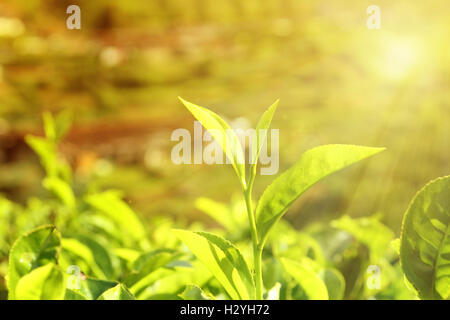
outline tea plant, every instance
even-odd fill
[[[426,185],[415,197],[411,203],[404,217],[400,243],[400,256],[402,267],[406,277],[417,291],[419,296],[424,299],[450,299],[450,293],[450,175],[435,180]]]
[[[305,152],[293,166],[278,177],[266,189],[255,206],[252,194],[259,151],[264,139],[259,140],[250,165],[239,163],[243,150],[236,136],[231,136],[231,145],[227,145],[224,138],[229,127],[218,115],[206,109],[182,100],[190,112],[209,130],[228,156],[239,179],[242,194],[233,196],[229,205],[206,198],[198,198],[194,205],[221,225],[211,233],[185,230],[168,218],[156,218],[146,225],[116,190],[98,190],[95,184],[78,182],[69,165],[58,152],[58,145],[70,125],[70,116],[44,114],[45,137],[27,136],[26,141],[38,156],[45,171],[42,186],[49,192],[47,196],[30,198],[24,206],[0,197],[0,288],[4,299],[6,290],[9,299],[119,299],[416,299],[450,299],[450,239],[450,175],[431,182],[416,195],[405,214],[400,239],[394,240],[395,233],[381,223],[378,216],[351,218],[345,215],[329,223],[316,222],[299,231],[281,218],[292,203],[314,184],[330,174],[377,153],[384,149],[345,145],[331,145],[318,147]],[[276,102],[262,116],[256,128],[268,130],[277,106]],[[379,279],[366,271],[374,267],[382,271]],[[204,229],[203,225],[192,224],[190,230]],[[368,285],[373,279],[375,286]],[[188,247],[182,246],[178,238]]]
[[[58,153],[58,143],[71,124],[69,117],[63,113],[55,118],[49,114],[44,114],[45,137],[27,136],[26,141],[38,156],[45,170],[46,175],[43,181],[43,187],[53,196],[30,199],[25,207],[0,197],[1,247],[0,264],[0,275],[6,278],[8,299],[121,299],[150,298],[157,293],[150,291],[144,292],[157,281],[165,281],[170,284],[170,298],[177,297],[176,293],[183,290],[186,285],[184,281],[201,281],[207,276],[202,276],[203,268],[180,268],[178,261],[182,255],[176,242],[161,238],[161,234],[167,234],[172,226],[157,221],[158,229],[152,236],[148,236],[147,229],[133,210],[121,198],[121,193],[114,190],[99,191],[94,185],[83,185],[74,181],[70,166]],[[4,258],[9,251],[9,261]]]
[[[260,198],[255,209],[253,204],[252,191],[256,175],[256,169],[260,150],[265,139],[258,136],[256,150],[252,155],[253,159],[247,178],[245,165],[239,160],[244,158],[242,147],[237,136],[231,131],[229,126],[220,116],[209,110],[191,103],[180,98],[182,102],[194,116],[211,134],[224,151],[235,171],[239,180],[246,205],[251,234],[253,251],[253,273],[238,248],[228,241],[218,236],[203,232],[194,232],[178,230],[177,235],[208,268],[221,284],[232,299],[263,299],[262,253],[269,233],[285,213],[291,204],[313,185],[325,177],[350,165],[380,152],[385,149],[348,145],[328,145],[315,148],[308,151],[289,169],[274,180],[272,184],[268,186]],[[298,283],[309,282],[315,282],[313,286],[315,292],[309,295],[313,298],[328,298],[326,287],[310,268],[284,258],[282,263],[288,273],[292,275]],[[268,130],[278,104],[276,101],[262,116],[256,128],[257,134],[262,130]]]

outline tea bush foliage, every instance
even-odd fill
[[[2,297],[10,299],[64,299],[87,300],[170,299],[407,299],[449,299],[450,292],[450,176],[440,178],[429,183],[413,199],[405,215],[400,239],[374,215],[361,218],[352,218],[345,215],[329,223],[316,223],[299,230],[292,227],[283,217],[290,205],[315,184],[331,174],[379,153],[385,149],[350,145],[325,145],[306,151],[293,166],[281,174],[267,187],[256,203],[252,191],[256,176],[256,161],[248,166],[237,161],[243,157],[240,141],[234,134],[229,145],[224,144],[228,124],[214,112],[181,99],[182,103],[205,128],[214,132],[213,137],[221,146],[230,160],[242,190],[242,195],[232,197],[228,204],[199,196],[195,204],[197,209],[215,220],[220,227],[206,230],[198,224],[182,225],[166,218],[155,218],[146,223],[123,198],[119,190],[100,190],[88,182],[82,186],[74,187],[71,168],[58,152],[58,144],[70,126],[70,115],[44,115],[45,137],[29,136],[25,140],[39,158],[46,173],[41,185],[48,191],[48,197],[30,198],[24,206],[0,196],[0,269]],[[277,101],[261,117],[256,129],[268,129],[277,108]],[[263,141],[259,141],[252,160],[257,160]]]

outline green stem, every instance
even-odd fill
[[[247,210],[250,227],[251,234],[253,245],[253,253],[254,261],[255,277],[256,299],[261,301],[263,298],[263,292],[262,269],[261,263],[262,257],[262,247],[259,246],[258,242],[258,238],[256,225],[255,218],[251,196],[253,183],[250,181],[248,188],[244,191]]]
[[[262,247],[257,246],[256,249],[254,246],[254,258],[255,278],[256,298],[258,300],[263,300],[263,289],[262,268],[262,264],[261,266],[262,258]]]

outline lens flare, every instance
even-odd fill
[[[420,50],[420,46],[415,42],[411,40],[407,39],[396,39],[388,42],[386,46],[384,60],[382,62],[384,66],[383,69],[383,73],[389,78],[394,79],[398,79],[403,78],[409,74],[418,64],[421,55]]]

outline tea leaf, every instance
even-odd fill
[[[57,151],[56,145],[53,142],[41,137],[31,136],[33,135],[29,135],[24,138],[26,142],[30,147],[38,156],[40,160],[41,164],[44,168],[48,176],[58,176],[59,168],[58,170]]]
[[[302,194],[317,182],[329,175],[354,163],[364,159],[384,150],[384,148],[376,148],[348,145],[326,145],[307,150],[294,165],[274,180],[272,184],[267,187],[259,201],[256,210],[256,222],[260,241],[264,242],[268,233],[273,226],[284,214],[292,203]]]
[[[92,271],[95,276],[102,278],[112,278],[114,273],[111,258],[109,252],[101,245],[96,241],[88,237],[79,235],[75,238],[62,238],[62,244],[63,250],[70,252],[74,254],[84,260]]]
[[[256,128],[256,138],[257,142],[256,144],[256,148],[252,147],[252,162],[250,171],[252,175],[255,173],[260,152],[262,147],[266,141],[267,136],[267,132],[269,128],[274,114],[278,106],[279,100],[274,103],[264,112],[259,121]],[[261,132],[261,137],[260,135]]]
[[[400,258],[403,270],[407,278],[418,291],[421,298],[428,299],[449,299],[450,293],[450,176],[433,180],[421,190],[412,201],[404,217],[401,235]]]
[[[184,300],[215,300],[214,296],[205,292],[199,287],[195,285],[191,284],[191,285],[186,286],[185,290],[180,294],[178,296]]]
[[[233,219],[233,216],[228,207],[222,203],[212,200],[208,198],[201,197],[201,198],[196,199],[195,204],[196,207],[208,215],[228,230],[231,231],[236,227],[236,223]]]
[[[64,298],[65,290],[64,274],[58,269],[54,263],[50,263],[35,269],[21,278],[18,282],[15,291],[15,299],[26,300],[61,300]]]
[[[207,109],[191,103],[179,97],[180,100],[198,121],[206,128],[221,147],[230,161],[239,179],[242,186],[246,187],[245,168],[245,159],[242,147],[236,134],[224,120],[217,114]]]
[[[140,255],[137,259],[133,264],[134,271],[127,277],[125,283],[130,287],[137,283],[151,273],[157,269],[162,267],[166,265],[177,257],[177,252],[172,249],[159,249]]]
[[[327,300],[329,296],[326,285],[312,268],[307,264],[302,263],[285,258],[281,258],[281,262],[286,272],[292,276],[301,287],[309,300]]]
[[[115,255],[129,263],[133,262],[140,256],[140,252],[136,250],[127,248],[114,248],[113,250]]]
[[[377,260],[383,257],[388,249],[391,242],[394,238],[394,232],[379,221],[374,217],[366,217],[354,219],[348,216],[344,216],[331,222],[331,225],[336,228],[347,232],[364,245],[370,250],[370,254],[373,262],[377,262]]]
[[[327,268],[328,269],[323,269],[319,271],[318,275],[326,285],[330,301],[331,300],[339,300],[343,299],[345,290],[345,280],[343,276],[339,271],[335,269]]]
[[[122,200],[117,192],[111,191],[104,191],[106,192],[90,195],[85,198],[86,202],[99,211],[113,220],[122,228],[128,231],[129,235],[137,240],[139,240],[145,237],[145,230],[143,225],[133,210]]]
[[[70,128],[72,121],[72,113],[67,109],[57,114],[55,118],[50,112],[45,112],[43,115],[44,129],[46,137],[51,140],[55,142],[59,142],[64,136]]]
[[[71,289],[74,293],[82,296],[89,300],[95,300],[99,298],[103,293],[109,289],[113,288],[119,284],[114,281],[109,281],[96,279],[88,277],[84,279],[80,279],[80,288],[76,289]]]
[[[75,208],[76,200],[73,192],[70,186],[63,180],[56,177],[48,177],[43,180],[43,186],[48,190],[54,193],[67,207],[72,209]]]
[[[58,177],[66,181],[70,181],[72,174],[70,166],[65,160],[59,157],[57,146],[54,142],[48,139],[31,135],[27,135],[25,138],[26,142],[30,147],[38,156],[40,160],[41,164],[44,168],[47,176],[50,177]]]
[[[400,238],[395,238],[397,239],[392,240],[390,244],[391,244],[392,247],[398,256],[400,255],[400,247],[401,243]]]
[[[136,299],[130,291],[122,284],[119,284],[114,287],[107,290],[97,299],[99,300],[134,300]]]
[[[181,230],[174,230],[177,235],[189,248],[194,254],[210,271],[222,285],[232,299],[255,299],[255,290],[252,276],[245,260],[239,250],[227,240],[212,234],[203,232],[193,232]]]
[[[8,282],[9,299],[15,299],[15,293],[17,284],[19,280],[31,271],[37,268],[50,263],[57,263],[57,258],[61,245],[60,235],[54,226],[47,225],[49,226],[43,226],[33,230],[18,238],[11,249],[9,257]]]
[[[65,296],[64,295],[64,300],[88,300],[87,297],[86,297],[80,293],[70,289],[66,289]]]
[[[203,286],[207,281],[211,279],[211,275],[208,269],[200,261],[196,260],[187,266],[175,266],[172,268],[159,268],[147,275],[129,289],[138,299],[148,299],[161,298],[162,296],[173,296],[170,298],[180,298],[176,296],[185,287],[187,283],[194,283],[199,286]]]

